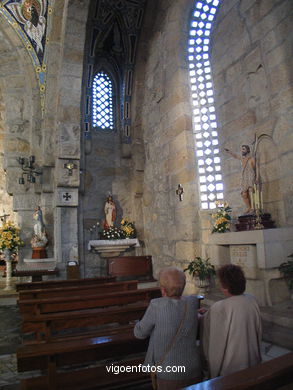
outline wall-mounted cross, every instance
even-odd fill
[[[67,192],[64,194],[62,195],[64,196],[62,196],[65,201],[69,201],[70,200],[72,196]]]
[[[176,193],[179,197],[180,202],[181,201],[183,200],[183,196],[184,190],[182,186],[180,185],[182,184],[178,184],[178,189],[177,187]]]

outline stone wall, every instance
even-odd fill
[[[89,228],[98,220],[104,219],[103,206],[108,190],[112,193],[118,209],[118,223],[122,215],[134,220],[143,246],[141,254],[153,255],[155,272],[164,265],[176,265],[182,268],[196,256],[209,257],[210,212],[200,211],[198,181],[192,127],[192,111],[187,59],[187,48],[190,17],[194,0],[148,0],[136,60],[132,101],[132,124],[131,143],[123,144],[120,130],[107,134],[93,131],[91,139],[81,138],[81,114],[86,28],[90,0],[75,0],[54,3],[51,28],[47,46],[47,83],[43,118],[38,84],[31,60],[9,23],[0,23],[0,51],[4,59],[1,63],[0,86],[0,135],[5,155],[1,169],[7,169],[6,183],[1,178],[0,193],[3,202],[8,201],[8,212],[12,207],[3,185],[13,196],[13,208],[17,213],[28,245],[31,234],[33,209],[40,203],[51,239],[50,253],[59,261],[61,277],[65,277],[65,268],[72,247],[79,246],[82,275],[93,276],[104,272],[106,263],[87,251],[86,246],[90,237]],[[292,71],[290,21],[293,6],[289,0],[225,0],[220,7],[214,28],[211,50],[215,98],[221,148],[226,147],[236,152],[242,144],[253,144],[255,135],[268,134],[259,145],[258,160],[263,184],[265,209],[270,212],[279,227],[291,226],[293,222],[292,171],[293,146],[290,116],[292,108]],[[234,216],[239,215],[243,208],[239,192],[240,163],[223,154],[222,163],[226,198],[232,206]],[[16,157],[33,154],[43,169],[42,182],[21,189],[17,182],[20,170]],[[179,183],[184,187],[183,201],[175,194]],[[71,176],[65,166],[68,161],[75,165]],[[30,251],[29,244],[24,251],[25,257]]]
[[[271,213],[273,218],[280,227],[292,225],[292,165],[293,161],[292,126],[292,57],[290,52],[292,45],[292,2],[286,1],[225,1],[220,8],[213,34],[212,57],[216,109],[220,127],[219,132],[221,146],[239,153],[241,144],[252,144],[256,135],[266,134],[270,137],[263,138],[259,145],[257,156],[263,188],[263,197],[265,210]],[[224,154],[223,159],[224,180],[227,199],[232,206],[236,215],[243,209],[239,193],[240,162]]]
[[[1,107],[1,142],[2,146],[1,171],[6,174],[1,175],[1,199],[2,209],[12,217],[22,228],[22,237],[26,245],[22,252],[22,256],[31,256],[31,251],[29,243],[31,238],[33,221],[32,214],[35,207],[41,203],[40,196],[40,183],[38,179],[34,187],[28,184],[20,185],[18,181],[22,173],[17,158],[34,154],[38,164],[42,164],[42,155],[40,147],[42,143],[41,124],[41,110],[39,90],[35,73],[32,63],[27,51],[20,41],[16,33],[6,20],[1,19],[0,34],[1,69],[0,73]]]
[[[139,147],[133,145],[134,157],[144,167],[141,187],[143,192],[142,205],[146,253],[153,256],[156,270],[163,265],[175,264],[181,266],[196,255],[210,256],[209,243],[211,227],[210,212],[199,211],[197,176],[193,137],[189,85],[186,56],[190,12],[194,1],[160,2],[149,1],[136,69],[135,138]],[[289,1],[231,1],[223,1],[216,21],[211,48],[215,98],[221,146],[237,151],[242,144],[252,144],[256,135],[267,134],[271,137],[261,141],[257,155],[262,179],[265,210],[271,213],[278,226],[292,225],[292,167],[292,140],[289,122],[292,98],[292,79],[290,49],[293,37],[289,34],[291,5]],[[243,211],[239,185],[241,168],[239,161],[222,155],[226,199],[232,205],[234,217]],[[174,192],[179,182],[184,188],[184,200],[180,203]]]
[[[137,143],[133,146],[135,162],[144,167],[143,178],[140,186],[143,193],[141,205],[143,216],[144,237],[146,249],[145,253],[153,256],[155,272],[164,265],[176,265],[182,268],[185,263],[201,253],[198,205],[198,190],[195,166],[189,84],[189,77],[187,69],[186,54],[188,35],[188,19],[193,2],[180,0],[175,2],[165,1],[149,1],[144,23],[144,29],[141,37],[135,75],[135,129],[134,138]],[[179,201],[176,191],[179,183],[184,187],[183,202]],[[138,179],[143,169],[138,172],[133,175]]]

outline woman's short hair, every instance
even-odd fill
[[[246,281],[244,273],[241,267],[233,264],[228,264],[223,266],[218,270],[218,274],[222,287],[228,290],[228,292],[232,295],[240,295],[245,291],[246,285]]]
[[[168,297],[179,297],[182,295],[186,282],[186,277],[183,271],[175,267],[166,267],[161,270],[159,274],[159,280],[160,286],[164,288]]]

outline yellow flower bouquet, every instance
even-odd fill
[[[131,222],[125,219],[122,219],[121,222],[121,230],[123,231],[125,238],[135,238],[136,236],[136,230],[133,222]]]
[[[13,222],[9,221],[4,223],[2,227],[0,229],[0,251],[2,252],[6,249],[10,250],[12,254],[16,254],[18,253],[18,249],[19,247],[24,245],[24,242],[21,240],[20,235],[20,228],[16,226]]]
[[[230,214],[232,210],[228,203],[229,202],[225,202],[217,201],[215,203],[217,207],[217,211],[216,212],[212,214],[213,222],[213,226],[212,233],[223,233],[229,231],[230,231],[231,216]]]

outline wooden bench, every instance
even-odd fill
[[[116,362],[118,358],[123,358],[123,363],[116,363],[127,365],[137,365],[143,363],[143,355],[147,348],[148,340],[140,340],[135,338],[133,334],[133,329],[129,329],[128,331],[118,332],[109,336],[79,338],[75,340],[54,342],[43,344],[24,346],[19,348],[17,352],[17,357],[18,371],[21,372],[40,370],[45,371],[45,375],[21,380],[22,389],[38,390],[47,389],[53,390],[56,389],[88,389],[93,388],[106,389],[111,386],[123,383],[134,382],[138,383],[149,381],[149,374],[137,372],[130,375],[116,375],[107,371],[106,366],[110,367],[112,362]],[[107,364],[96,365],[95,367],[85,368],[84,365],[89,365],[107,359]],[[126,358],[125,355],[129,355],[129,351],[133,354],[144,353],[140,358]],[[67,368],[62,373],[61,368]]]
[[[93,285],[84,285],[60,287],[52,288],[48,289],[22,290],[19,291],[19,301],[30,299],[34,299],[51,298],[58,297],[90,295],[94,294],[103,293],[116,292],[121,291],[136,290],[138,285],[138,281],[122,281],[120,282],[112,282],[104,283]]]
[[[186,390],[257,390],[261,389],[265,390],[288,389],[288,390],[293,388],[293,354],[292,352],[285,355],[243,370],[237,372],[232,374],[212,379],[195,385],[190,386],[183,388]],[[282,387],[287,385],[289,387]]]
[[[35,289],[43,289],[58,288],[73,286],[85,286],[96,285],[101,283],[112,282],[116,281],[116,278],[112,276],[100,276],[102,277],[90,278],[79,279],[61,280],[54,280],[37,282],[21,283],[16,284],[16,291]]]
[[[109,276],[113,276],[122,279],[137,279],[147,281],[154,281],[153,275],[152,264],[152,256],[124,256],[122,257],[115,257],[107,259],[107,271]]]
[[[116,326],[123,324],[128,324],[133,321],[141,319],[145,311],[148,306],[149,302],[141,302],[116,308],[111,307],[102,309],[93,309],[67,312],[63,312],[37,316],[32,316],[23,321],[21,326],[21,330],[26,339],[24,342],[31,343],[41,342],[55,340],[61,337],[67,337],[63,334],[67,331],[70,338],[72,334],[82,334],[90,330],[91,332],[100,330],[102,325],[107,325],[112,324]],[[34,338],[32,339],[28,339],[28,335]]]
[[[58,275],[59,271],[56,267],[55,269],[49,270],[24,270],[16,270],[16,269],[12,271],[12,276],[17,277],[22,277],[29,276],[32,278],[32,282],[37,282],[42,281],[42,277],[45,276],[54,276]]]
[[[159,287],[152,288],[140,289],[134,290],[113,292],[105,294],[98,294],[79,296],[69,296],[37,299],[23,300],[18,301],[19,310],[24,320],[28,319],[32,316],[38,316],[44,314],[82,310],[99,308],[104,307],[122,305],[142,301],[149,301],[154,298],[157,298],[161,296],[161,292]]]

